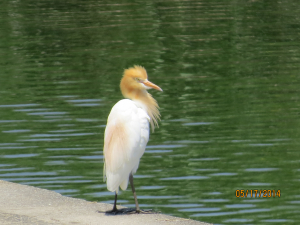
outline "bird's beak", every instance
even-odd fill
[[[147,80],[141,82],[146,86],[146,87],[155,89],[161,91],[163,91],[160,87],[151,82],[146,79]]]

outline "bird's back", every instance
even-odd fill
[[[108,190],[118,192],[119,186],[124,190],[127,189],[129,173],[135,173],[138,167],[140,158],[141,158],[145,150],[146,145],[149,139],[149,124],[150,118],[140,104],[128,99],[124,99],[115,104],[110,113],[105,131],[104,140],[104,154],[105,162],[104,169],[107,180],[107,186]]]

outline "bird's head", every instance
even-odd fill
[[[132,99],[138,99],[140,94],[147,93],[146,89],[147,90],[152,88],[161,91],[163,90],[158,86],[154,84],[146,79],[148,78],[147,73],[144,67],[138,66],[134,66],[124,71],[124,74],[122,79],[120,85],[121,90],[124,97]]]

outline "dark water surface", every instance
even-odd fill
[[[300,140],[300,3],[292,0],[272,1],[150,1],[112,1],[78,0],[72,1],[28,0],[24,1],[15,0],[0,2],[0,179],[53,190],[67,196],[112,203],[114,194],[108,191],[103,180],[103,135],[107,117],[112,106],[122,98],[119,88],[119,82],[124,69],[135,64],[144,66],[148,70],[149,79],[161,87],[165,92],[151,91],[161,107],[162,120],[159,128],[152,134],[135,179],[139,201],[143,208],[150,208],[169,214],[219,224],[299,224],[300,220]],[[119,203],[133,208],[134,202],[130,188],[120,194]],[[270,190],[271,197],[254,197],[254,190]],[[248,197],[235,197],[243,190],[248,190]]]

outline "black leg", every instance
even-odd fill
[[[114,212],[117,211],[117,206],[116,208],[117,200],[117,193],[115,193],[115,197],[113,209],[112,211]]]
[[[105,212],[108,214],[111,214],[116,215],[118,212],[118,210],[116,206],[117,202],[117,193],[115,193],[115,197],[113,209],[109,211]]]
[[[129,179],[132,190],[134,196],[136,207],[136,212],[139,213],[140,212],[140,208],[139,207],[137,198],[134,185],[133,182],[133,176],[134,175],[130,174]]]
[[[118,210],[116,206],[117,202],[117,193],[115,193],[115,199],[113,209],[111,211],[107,211],[106,214],[107,215],[116,215],[125,214],[142,213],[156,213],[151,210],[149,210],[145,211],[140,209],[139,206],[136,194],[135,189],[133,182],[133,175],[131,174],[130,173],[129,178],[130,184],[131,186],[135,201],[136,207],[136,209],[130,208],[123,208]]]
[[[128,214],[139,213],[143,211],[139,210],[139,205],[138,207],[137,199],[136,201],[137,207],[137,209],[131,208],[127,208],[117,209],[116,204],[117,206],[117,193],[115,193],[115,197],[113,209],[109,211],[106,211],[106,215],[113,215]],[[134,191],[134,193],[135,199],[136,199],[136,196]],[[131,178],[131,181],[130,181],[133,186],[132,180]],[[133,189],[134,190],[134,188],[132,185]]]

